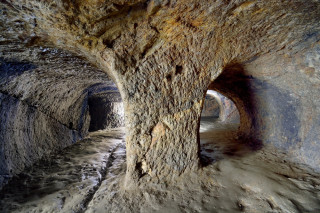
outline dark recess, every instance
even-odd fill
[[[167,80],[170,81],[171,81],[172,77],[171,74],[168,74],[166,77]]]
[[[176,74],[181,74],[183,69],[183,67],[179,65],[176,65],[176,70],[175,74],[178,75]]]

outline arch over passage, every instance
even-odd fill
[[[240,121],[240,117],[239,112],[234,102],[220,93],[213,90],[208,90],[205,99],[201,115],[200,128],[200,157],[201,161],[204,166],[226,157],[226,155],[235,155],[239,154],[245,150],[243,149],[247,149],[241,145],[237,140],[237,135],[239,127]]]
[[[222,74],[209,85],[209,90],[214,90],[220,93],[229,98],[233,101],[239,112],[240,119],[240,123],[239,130],[237,134],[239,139],[244,143],[245,143],[253,149],[260,149],[265,138],[262,136],[263,132],[262,130],[265,122],[266,118],[264,114],[267,109],[262,105],[258,103],[265,97],[266,99],[265,94],[258,92],[261,90],[257,88],[261,82],[259,79],[255,79],[242,64],[232,64],[227,66],[226,66]]]

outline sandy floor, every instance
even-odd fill
[[[123,129],[92,133],[88,138],[68,148],[61,153],[53,156],[52,161],[43,161],[11,182],[0,194],[0,212],[258,212],[320,212],[320,175],[307,168],[290,163],[284,154],[270,147],[264,147],[259,150],[254,151],[235,140],[237,125],[217,123],[213,124],[212,120],[207,119],[202,121],[200,130],[201,136],[202,159],[205,166],[197,172],[183,176],[175,183],[169,186],[164,183],[149,186],[139,190],[132,189],[124,192],[121,188],[125,172],[125,149],[123,141]]]

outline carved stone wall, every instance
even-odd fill
[[[124,105],[126,117],[127,176],[126,181],[127,186],[134,185],[148,181],[160,181],[168,183],[191,170],[199,170],[199,122],[204,97],[209,85],[214,81],[214,88],[229,97],[236,103],[241,115],[241,130],[244,136],[265,143],[271,143],[292,153],[298,161],[307,163],[315,168],[319,169],[319,137],[317,129],[319,125],[318,76],[319,71],[318,58],[320,20],[320,5],[318,1],[247,1],[243,0],[221,1],[199,1],[191,0],[173,1],[143,0],[127,1],[123,0],[103,1],[90,0],[86,1],[57,0],[52,2],[33,0],[7,1],[1,3],[2,41],[8,38],[15,39],[27,47],[43,44],[62,48],[80,55],[110,75],[119,89]],[[218,80],[214,80],[222,73]]]

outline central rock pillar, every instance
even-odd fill
[[[188,171],[197,169],[199,165],[199,143],[198,136],[199,122],[201,111],[202,101],[193,100],[188,100],[185,106],[177,106],[172,103],[162,103],[157,102],[156,97],[153,98],[149,96],[151,98],[142,99],[141,102],[135,104],[125,103],[126,107],[127,121],[127,135],[126,139],[127,159],[127,180],[136,182],[143,177],[151,180],[162,181],[168,181]]]
[[[128,186],[136,185],[140,183],[153,182],[169,183],[173,181],[178,177],[191,171],[197,170],[200,164],[199,159],[199,126],[204,97],[210,80],[209,78],[201,77],[201,72],[195,72],[191,66],[185,65],[172,65],[172,63],[161,62],[156,65],[148,63],[141,64],[138,68],[132,69],[128,68],[115,80],[121,93],[125,108],[127,165],[126,184]]]

